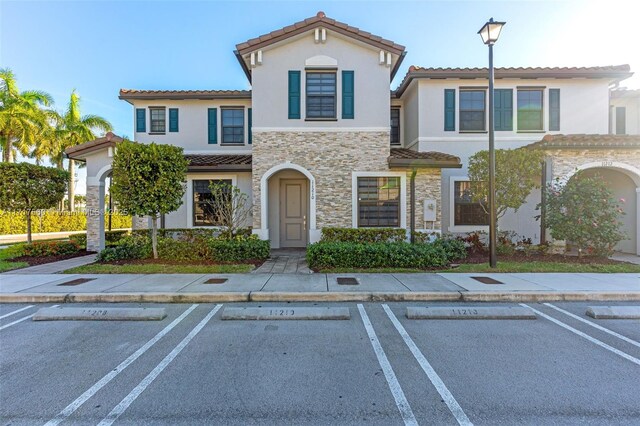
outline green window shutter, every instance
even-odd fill
[[[140,108],[136,109],[136,132],[146,132],[146,110],[143,108]]]
[[[455,89],[445,89],[444,95],[445,101],[445,118],[444,131],[455,131]]]
[[[560,89],[549,89],[549,131],[560,131]]]
[[[248,143],[251,144],[252,144],[252,108],[248,108]]]
[[[289,71],[288,78],[288,119],[300,119],[301,101],[301,71]]]
[[[513,131],[513,93],[512,89],[496,89],[494,93],[494,123],[496,131]]]
[[[354,71],[342,71],[342,119],[354,119]]]
[[[217,108],[208,108],[208,144],[217,144]]]
[[[169,111],[169,132],[178,132],[179,130],[178,117],[178,109],[176,108],[170,108]]]

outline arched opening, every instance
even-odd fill
[[[316,214],[315,179],[309,171],[298,165],[291,163],[284,163],[270,169],[261,178],[261,202],[260,211],[262,228],[261,233],[263,238],[269,238],[272,248],[303,247],[318,240],[319,233],[316,229]]]
[[[640,171],[632,166],[623,163],[611,162],[601,162],[597,163],[591,163],[580,166],[576,171],[581,170],[584,175],[588,177],[593,177],[597,175],[600,179],[604,180],[612,191],[615,198],[625,200],[622,207],[625,214],[621,217],[622,227],[623,231],[627,234],[628,239],[622,241],[616,245],[615,250],[625,253],[640,255]],[[574,175],[566,176],[566,182]]]

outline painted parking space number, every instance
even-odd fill
[[[270,309],[269,311],[269,315],[274,316],[292,316],[296,313],[294,309]]]
[[[461,315],[477,315],[479,314],[477,310],[478,309],[461,309],[456,308],[452,309],[452,311],[454,314]]]

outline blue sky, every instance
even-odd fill
[[[44,89],[55,98],[57,108],[63,109],[73,87],[81,95],[83,112],[102,115],[113,123],[117,135],[133,136],[132,106],[117,98],[119,88],[154,89],[248,89],[249,85],[233,53],[236,44],[311,16],[322,10],[330,17],[392,40],[406,46],[408,54],[391,88],[395,88],[411,64],[430,67],[462,67],[487,66],[487,51],[476,32],[490,16],[507,22],[495,51],[495,66],[586,66],[628,63],[640,74],[640,27],[634,18],[637,14],[633,0],[511,1],[420,1],[321,1],[199,1],[14,1],[0,0],[0,66],[11,68],[17,76],[20,89]],[[627,87],[640,88],[640,75],[624,83]]]

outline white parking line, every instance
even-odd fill
[[[45,424],[45,426],[51,426],[58,425],[72,414],[90,398],[117,376],[121,372],[141,356],[190,314],[199,304],[194,304],[163,329],[144,345],[135,352],[86,391],[64,409],[54,418]]]
[[[590,321],[582,318],[572,313],[558,307],[550,303],[543,303],[544,305],[552,308],[553,309],[584,323],[592,327],[602,331],[618,338],[622,340],[635,346],[640,348],[640,343],[625,336]]]
[[[25,317],[19,319],[10,323],[0,326],[0,331],[19,323],[31,318],[36,314],[32,314]],[[49,306],[52,308],[58,307],[60,305],[52,305],[54,306]],[[14,313],[16,313],[19,311],[13,311],[15,312],[5,315],[8,316]]]
[[[537,314],[568,330],[575,334],[580,336],[599,346],[612,352],[640,366],[640,359],[634,357],[613,347],[574,328],[548,315],[529,306],[525,304],[521,303],[521,306],[529,307],[531,309]]]
[[[31,305],[24,307],[6,314],[0,316],[0,320],[18,313],[33,307],[35,305]]]
[[[380,343],[367,314],[362,304],[358,304],[357,306],[376,356],[381,367],[397,406],[404,421],[405,425],[418,425],[417,421],[394,372]]]
[[[403,326],[387,305],[383,304],[382,306],[394,326],[401,336],[415,358],[442,398],[460,425],[465,425],[469,426],[473,424],[466,415],[459,404],[425,357],[418,348]]]
[[[202,329],[218,311],[222,305],[220,304],[215,306],[205,318],[177,345],[150,373],[102,420],[97,426],[108,426],[114,423],[137,398],[161,373]]]

